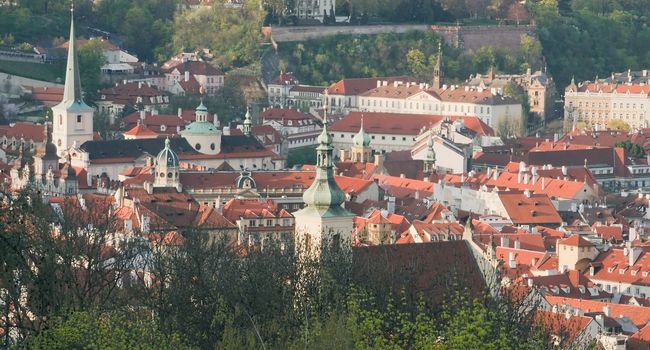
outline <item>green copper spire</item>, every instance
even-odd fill
[[[316,174],[313,184],[303,193],[303,200],[308,207],[316,210],[323,215],[341,215],[346,213],[341,204],[345,202],[346,197],[344,192],[340,188],[334,179],[333,164],[333,156],[332,137],[328,131],[327,106],[324,104],[324,111],[323,129],[318,138],[319,145],[316,149],[317,155]]]
[[[370,137],[365,131],[363,125],[363,115],[361,118],[361,124],[359,132],[357,133],[353,139],[353,142],[355,146],[363,147],[367,147],[369,146],[371,141]]]

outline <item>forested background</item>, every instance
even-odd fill
[[[278,22],[291,23],[293,0],[248,0],[243,9],[229,9],[218,6],[197,11],[177,11],[178,0],[102,0],[98,1],[80,0],[75,2],[80,35],[98,35],[94,28],[110,32],[113,39],[142,60],[162,62],[179,51],[208,47],[216,54],[216,63],[226,70],[238,67],[251,67],[259,71],[261,53],[271,48],[264,44],[259,28],[264,24]],[[566,85],[573,75],[579,80],[608,75],[612,72],[630,69],[644,69],[650,66],[650,8],[645,0],[533,0],[526,3],[537,24],[541,50],[549,70],[561,87]],[[281,44],[279,50],[283,67],[300,73],[304,82],[317,83],[329,82],[345,77],[375,75],[406,74],[425,75],[438,39],[433,33],[408,33],[403,35],[341,36],[295,44]],[[429,1],[348,0],[337,2],[338,15],[365,16],[367,23],[432,23],[440,21],[472,24],[497,23],[513,0],[451,0]],[[17,45],[24,43],[46,47],[67,37],[69,1],[63,0],[18,0],[0,7],[0,44]],[[540,68],[540,62],[529,58],[538,50],[533,41],[530,51],[520,55],[503,53],[497,48],[462,55],[451,50],[444,51],[448,58],[447,77],[465,79],[469,73],[484,72],[493,64],[500,71],[521,72],[524,67]]]

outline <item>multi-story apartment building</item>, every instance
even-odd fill
[[[309,19],[316,19],[322,21],[324,17],[324,14],[331,16],[330,10],[335,12],[336,2],[335,0],[296,0],[295,3],[295,12],[298,18]]]
[[[291,108],[307,111],[322,107],[323,92],[327,87],[321,86],[301,85],[296,77],[291,73],[282,73],[268,83],[267,88],[268,99],[271,106],[286,108]]]
[[[532,73],[530,69],[524,74],[497,74],[491,69],[487,75],[476,74],[475,76],[471,76],[467,81],[467,85],[475,87],[488,88],[496,88],[499,93],[503,93],[504,88],[509,84],[515,84],[521,87],[528,95],[529,108],[530,112],[534,113],[543,121],[551,117],[553,113],[554,102],[556,98],[556,93],[554,81],[545,72],[539,71]]]
[[[632,75],[629,75],[629,81],[623,82],[614,75],[614,79],[598,79],[594,82],[587,81],[577,84],[572,80],[571,84],[565,89],[565,129],[575,128],[579,123],[585,123],[589,126],[606,128],[609,121],[616,119],[621,120],[634,129],[640,129],[650,126],[650,86],[644,81],[635,80]]]

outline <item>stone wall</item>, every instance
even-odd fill
[[[264,27],[261,32],[266,36],[271,36],[277,42],[282,42],[299,41],[332,35],[345,34],[362,34],[397,33],[403,33],[411,30],[426,31],[430,27],[426,25],[368,25],[366,26],[304,26],[282,27]]]
[[[513,52],[517,52],[520,48],[521,35],[535,35],[536,26],[532,25],[524,25],[516,26],[512,25],[506,26],[493,25],[477,26],[434,26],[430,28],[442,36],[447,44],[453,47],[460,48],[466,51],[472,50],[476,50],[482,47],[489,46],[501,48]]]

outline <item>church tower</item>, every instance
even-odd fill
[[[424,161],[423,168],[423,174],[426,179],[436,172],[436,166],[435,168],[436,159],[436,155],[434,150],[434,146],[433,139],[430,137],[427,143],[427,149]]]
[[[93,117],[94,109],[89,106],[83,101],[77,57],[74,26],[74,7],[71,10],[71,22],[65,83],[63,98],[61,102],[52,108],[53,120],[53,130],[52,135],[59,155],[69,148],[75,143],[80,145],[87,141],[93,140]]]
[[[361,119],[361,124],[359,132],[354,136],[353,140],[353,144],[351,148],[351,157],[353,162],[357,162],[364,163],[372,161],[372,149],[370,148],[370,144],[371,140],[369,135],[365,131],[363,127],[363,116]]]
[[[327,114],[325,112],[322,132],[318,138],[316,173],[314,181],[308,189],[304,192],[303,197],[306,207],[293,213],[295,220],[295,232],[294,237],[296,253],[302,257],[310,256],[318,259],[326,252],[340,253],[345,257],[351,258],[353,219],[354,215],[342,206],[346,199],[346,195],[337,184],[334,178],[332,137],[328,130]],[[324,106],[325,111],[328,107]]]
[[[176,153],[171,149],[169,137],[165,141],[165,148],[159,152],[155,160],[155,170],[153,187],[156,188],[160,187],[167,188],[171,187],[176,189],[180,192],[181,188],[180,183],[179,159]]]
[[[56,151],[57,151],[56,146],[52,143],[52,139],[48,129],[47,122],[44,125],[44,133],[45,139],[44,143],[38,146],[36,153],[34,156],[34,171],[36,180],[44,180],[50,168],[52,171],[59,170],[59,158]]]
[[[247,108],[247,112],[246,112],[244,121],[243,122],[243,131],[244,135],[249,136],[250,136],[252,129],[252,122],[249,108]]]
[[[438,56],[434,67],[433,76],[432,87],[436,89],[440,89],[441,88],[443,83],[442,58],[442,44],[443,43],[439,42],[438,52]]]

